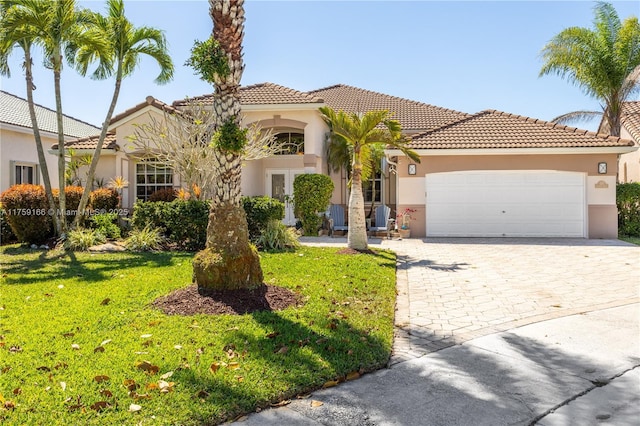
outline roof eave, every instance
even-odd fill
[[[438,149],[413,149],[419,156],[453,156],[486,155],[559,155],[582,154],[624,154],[638,150],[638,146],[632,146],[591,147],[559,147],[555,148],[551,147],[539,148],[460,148]],[[384,153],[390,156],[403,156],[402,151],[395,149],[387,149]]]

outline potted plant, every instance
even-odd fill
[[[399,232],[401,238],[410,238],[411,231],[410,230],[410,222],[416,219],[411,215],[417,211],[415,209],[405,208],[402,212],[397,215],[398,232]]]

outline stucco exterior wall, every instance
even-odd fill
[[[618,182],[623,183],[636,182],[640,182],[640,149],[630,153],[620,155],[619,161]],[[622,126],[621,133],[621,137],[627,139],[633,139],[630,133]],[[639,145],[640,141],[635,141]]]
[[[408,175],[409,158],[404,157],[398,158],[398,212],[408,207],[417,211],[411,215],[417,218],[411,223],[412,237],[425,237],[426,215],[425,174],[434,173],[473,170],[554,170],[586,173],[587,225],[588,238],[617,238],[617,209],[615,203],[615,184],[617,172],[617,154],[566,154],[564,155],[498,155],[438,156],[422,157],[422,162],[417,165],[416,175],[412,176]],[[608,165],[606,174],[598,174],[598,165],[602,161]]]
[[[12,184],[12,177],[14,172],[11,168],[12,161],[38,164],[38,159],[34,136],[31,129],[20,129],[12,130],[2,126],[0,129],[0,192],[7,190]],[[41,135],[52,188],[59,188],[58,181],[57,157],[48,153],[52,145],[57,143],[57,137],[44,132]],[[42,176],[38,181],[42,184]]]

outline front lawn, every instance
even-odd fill
[[[636,245],[640,245],[640,237],[626,236],[620,236],[619,239]]]
[[[168,316],[150,306],[152,300],[191,283],[191,253],[112,254],[58,253],[31,250],[14,245],[0,247],[0,422],[4,425],[43,424],[181,424],[214,424],[347,378],[351,379],[386,364],[391,352],[395,295],[395,255],[384,250],[374,255],[339,255],[336,249],[305,247],[294,253],[261,254],[266,283],[292,289],[304,297],[304,305],[278,312],[266,311],[243,315],[197,316]]]

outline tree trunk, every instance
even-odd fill
[[[257,287],[263,283],[263,276],[257,251],[250,243],[246,216],[241,203],[241,163],[239,153],[217,149],[216,164],[220,171],[220,178],[212,189],[213,195],[207,230],[207,248],[196,255],[193,262],[194,269],[193,278],[201,294],[216,290],[251,288]],[[213,34],[226,54],[230,72],[225,76],[216,77],[213,106],[217,121],[214,130],[218,130],[222,124],[232,120],[236,125],[240,126],[240,104],[238,92],[243,69],[242,54],[242,43],[244,27],[243,0],[210,0],[210,12],[214,25]]]
[[[53,221],[55,235],[59,236],[62,232],[61,223],[55,211],[56,207],[53,195],[48,166],[46,160],[43,146],[35,112],[35,105],[33,99],[33,88],[32,61],[29,48],[25,46],[25,76],[27,88],[27,98],[34,136],[40,169],[43,179],[43,184],[50,209],[54,209],[53,213],[51,217]]]
[[[365,217],[364,212],[364,199],[362,189],[362,165],[360,159],[360,149],[354,146],[352,172],[352,182],[349,200],[349,212],[348,225],[349,229],[347,242],[349,248],[360,251],[364,251],[368,249],[368,242]]]
[[[119,95],[121,84],[121,65],[119,65],[118,74],[115,83],[114,92],[112,96],[112,100],[102,127],[101,133],[90,164],[87,176],[86,184],[78,206],[78,211],[73,223],[73,227],[77,227],[86,209],[91,191],[91,187],[94,179],[98,161],[99,161],[101,152],[108,129],[109,124],[114,112]]]
[[[63,122],[61,95],[61,87],[60,83],[61,75],[60,71],[62,62],[62,56],[58,54],[58,58],[54,59],[54,81],[56,104],[56,111],[58,134],[58,162],[59,184],[59,210],[58,214],[60,219],[61,232],[61,236],[65,235],[67,228],[66,218],[65,171],[66,164],[65,161],[65,154]],[[59,64],[57,68],[55,64]]]

